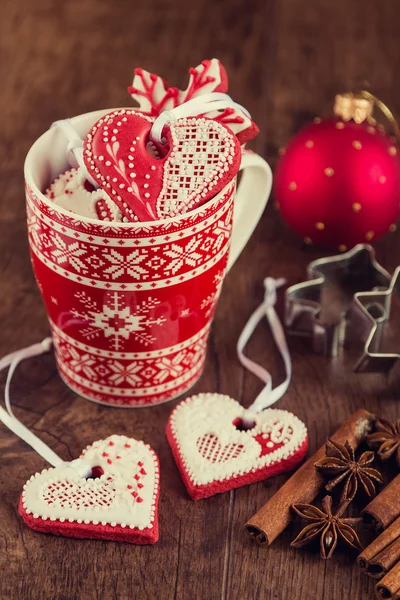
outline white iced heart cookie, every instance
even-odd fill
[[[57,177],[46,191],[46,196],[57,206],[81,216],[103,221],[120,222],[126,221],[118,207],[102,189],[94,189],[92,185],[87,181],[81,168],[74,168],[69,170]]]
[[[31,477],[24,487],[19,506],[19,512],[28,526],[35,530],[69,537],[103,539],[141,544],[155,543],[158,537],[159,464],[157,456],[149,446],[140,441],[124,436],[112,435],[106,439],[95,442],[83,451],[79,460],[65,465],[44,470]],[[92,468],[92,478],[84,479],[76,468],[83,464]]]
[[[267,409],[254,416],[254,423],[251,429],[243,430],[243,421],[246,411],[238,402],[226,395],[208,393],[187,398],[176,407],[170,416],[167,426],[167,437],[181,475],[189,494],[194,500],[206,497],[270,477],[292,469],[304,458],[308,447],[308,438],[306,426],[294,415],[288,411],[276,409]]]

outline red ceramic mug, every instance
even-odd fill
[[[204,364],[208,335],[224,276],[247,242],[261,216],[269,196],[272,182],[271,171],[265,160],[244,149],[241,169],[245,169],[238,190],[234,180],[203,206],[185,215],[147,223],[109,223],[75,215],[55,205],[42,194],[54,178],[70,167],[66,160],[67,141],[58,127],[45,132],[30,149],[25,164],[27,211],[31,257],[36,279],[45,303],[53,337],[58,370],[65,383],[74,391],[90,400],[109,405],[133,407],[160,403],[172,399],[188,390],[200,376]],[[103,110],[75,117],[72,121],[78,133],[83,137],[100,117],[109,111]]]

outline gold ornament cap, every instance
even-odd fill
[[[360,93],[353,93],[349,92],[347,93],[339,94],[335,96],[334,109],[334,114],[346,122],[352,120],[358,124],[371,119],[374,108],[374,100],[371,98],[367,98]]]
[[[397,139],[398,143],[400,142],[400,128],[394,115],[390,109],[377,97],[368,91],[363,90],[357,93],[349,92],[336,95],[334,105],[334,115],[346,122],[352,120],[357,124],[361,124],[366,120],[370,125],[377,126],[377,119],[373,115],[374,110],[378,109],[385,118]]]

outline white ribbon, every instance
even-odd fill
[[[213,92],[198,97],[188,101],[168,111],[162,111],[153,124],[150,133],[150,139],[154,142],[163,143],[162,132],[165,126],[172,123],[175,123],[178,119],[191,116],[193,117],[217,110],[223,110],[227,108],[235,108],[240,110],[250,118],[250,113],[242,106],[234,102],[228,94]],[[88,181],[97,189],[99,185],[92,177],[89,172],[84,161],[83,154],[83,148],[84,142],[76,130],[70,119],[64,119],[53,122],[51,128],[58,127],[62,130],[68,140],[67,151],[67,159],[72,166],[79,166]]]
[[[0,360],[0,371],[9,367],[5,387],[4,395],[6,410],[0,406],[0,420],[15,434],[28,444],[41,456],[49,463],[55,467],[62,465],[73,467],[81,477],[88,478],[91,474],[91,467],[81,459],[77,459],[69,463],[64,461],[49,447],[24,425],[17,419],[12,410],[10,395],[10,386],[13,375],[18,365],[22,360],[40,355],[49,351],[52,346],[52,340],[49,336],[41,342],[11,353],[7,355]]]
[[[251,119],[250,113],[242,106],[234,102],[230,96],[224,93],[212,92],[192,99],[170,110],[161,112],[152,126],[150,133],[150,137],[153,142],[163,143],[162,131],[165,126],[175,122],[179,119],[186,117],[193,117],[217,110],[223,110],[227,108],[234,108],[239,109],[245,113]]]
[[[76,130],[70,119],[65,119],[56,121],[51,126],[51,128],[58,127],[63,131],[68,140],[67,151],[67,159],[71,166],[78,166],[85,175],[85,177],[96,189],[100,186],[91,176],[85,164],[83,156],[83,141]]]
[[[240,362],[251,372],[264,382],[265,386],[254,402],[247,410],[243,422],[251,426],[255,415],[276,402],[283,396],[289,385],[292,370],[290,355],[286,342],[283,328],[274,307],[276,303],[276,290],[287,282],[283,279],[274,279],[269,277],[264,280],[265,292],[264,301],[254,312],[249,319],[242,332],[237,343],[237,351]],[[67,465],[73,467],[81,477],[88,478],[91,474],[91,467],[80,458],[69,463],[65,462],[16,418],[12,410],[10,395],[10,386],[13,375],[19,363],[24,359],[40,355],[49,351],[52,345],[52,340],[49,336],[41,342],[11,353],[0,360],[0,371],[9,367],[6,381],[4,394],[6,410],[0,406],[0,419],[10,430],[27,443],[41,456],[49,463],[54,466]],[[271,375],[267,370],[244,355],[243,351],[255,329],[265,315],[269,323],[273,337],[284,362],[286,374],[285,380],[273,389]]]
[[[276,290],[287,282],[283,279],[275,279],[268,277],[264,281],[265,293],[263,302],[254,312],[250,317],[241,334],[237,343],[237,351],[239,359],[242,365],[264,382],[265,386],[253,403],[247,410],[244,421],[250,424],[254,419],[254,415],[260,412],[273,404],[281,398],[287,390],[290,382],[292,368],[290,354],[287,345],[283,328],[274,307],[276,303]],[[272,376],[267,370],[244,355],[243,351],[254,331],[257,326],[265,316],[269,323],[273,337],[282,357],[285,367],[285,380],[275,388],[272,387]]]

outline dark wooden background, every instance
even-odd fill
[[[316,115],[330,114],[334,93],[369,82],[373,91],[400,113],[399,39],[400,3],[396,0],[194,0],[135,0],[3,0],[0,22],[1,67],[0,86],[0,246],[1,300],[0,307],[0,355],[43,338],[48,330],[45,312],[31,271],[24,214],[23,161],[30,144],[55,120],[100,108],[130,105],[126,87],[130,84],[134,65],[156,71],[176,85],[186,86],[187,68],[215,55],[222,60],[229,74],[231,95],[250,110],[262,131],[251,146],[275,165],[278,150],[300,126]],[[98,406],[80,398],[67,389],[58,376],[52,354],[24,363],[12,387],[17,416],[65,459],[75,458],[83,447],[114,432],[132,435],[150,443],[161,458],[160,541],[153,548],[95,541],[78,541],[37,534],[27,528],[17,514],[18,498],[26,478],[46,465],[42,459],[1,425],[0,430],[0,526],[0,599],[114,600],[237,600],[318,600],[361,599],[374,598],[371,582],[357,570],[349,554],[339,554],[326,564],[315,554],[288,548],[296,529],[292,526],[268,549],[258,548],[243,531],[243,524],[285,480],[284,476],[195,503],[189,500],[174,464],[163,431],[173,403],[146,409],[126,411]],[[306,263],[322,254],[314,249],[304,249],[299,239],[283,225],[271,202],[249,245],[226,279],[213,327],[205,372],[193,391],[217,391],[231,395],[248,406],[262,385],[239,366],[234,349],[237,338],[249,315],[262,299],[262,280],[266,275],[286,277],[291,284],[304,278]],[[291,387],[278,406],[294,412],[308,424],[311,452],[358,406],[394,419],[399,413],[400,369],[389,376],[353,374],[348,354],[332,361],[312,354],[306,341],[290,340],[294,371]],[[249,345],[248,353],[269,368],[278,382],[283,371],[266,326],[260,326]],[[400,234],[391,234],[377,244],[378,257],[389,270],[399,262]]]

